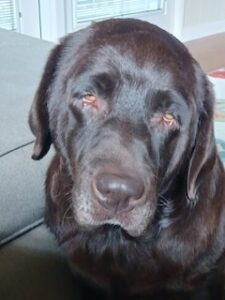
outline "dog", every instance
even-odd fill
[[[213,120],[214,95],[211,85],[199,65],[192,57],[184,45],[169,33],[147,22],[133,19],[113,19],[94,23],[86,28],[62,38],[52,51],[48,59],[30,111],[29,124],[35,139],[32,159],[40,160],[54,144],[55,154],[47,172],[46,185],[46,223],[62,248],[76,277],[87,286],[86,295],[88,299],[157,299],[225,299],[224,282],[225,236],[225,172],[217,152],[214,135]]]

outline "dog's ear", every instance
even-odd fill
[[[212,171],[215,164],[215,161],[217,154],[214,133],[213,122],[214,100],[214,95],[211,83],[207,79],[198,66],[196,69],[197,84],[196,99],[198,114],[199,115],[195,141],[189,164],[187,179],[187,196],[189,204],[195,205],[198,199],[198,192],[200,184],[204,182],[204,185],[210,184],[204,176],[208,175],[208,171]]]
[[[52,85],[54,81],[57,69],[58,62],[60,58],[62,50],[63,45],[59,44],[52,50],[48,58],[41,80],[39,86],[37,90],[30,110],[29,117],[29,125],[32,131],[35,136],[35,140],[32,157],[35,161],[41,159],[48,151],[50,147],[51,143],[51,136],[49,126],[49,117],[48,113],[47,104],[50,94]]]

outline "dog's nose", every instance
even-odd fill
[[[103,207],[114,212],[128,211],[141,203],[141,198],[144,193],[144,183],[140,178],[127,175],[120,175],[108,173],[101,173],[96,176],[93,182],[93,188],[95,197],[100,204]]]

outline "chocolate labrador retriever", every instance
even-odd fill
[[[90,288],[103,290],[103,299],[153,299],[225,299],[224,283],[225,259],[225,173],[216,149],[213,127],[213,115],[214,97],[211,86],[198,64],[183,45],[171,35],[158,27],[142,21],[130,19],[115,19],[92,24],[87,28],[66,36],[52,51],[49,57],[30,112],[29,124],[36,138],[34,146],[33,159],[39,160],[46,154],[52,142],[56,152],[48,170],[46,184],[46,222],[67,255],[74,272]],[[85,289],[87,299],[100,299],[100,295],[89,294]]]

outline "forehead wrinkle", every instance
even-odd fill
[[[150,59],[150,56],[147,57],[145,62],[141,66],[137,61],[134,54],[129,49],[125,52],[120,52],[123,50],[118,47],[108,45],[104,45],[94,49],[92,49],[88,55],[88,59],[84,60],[82,59],[72,66],[69,73],[73,72],[73,78],[85,77],[92,76],[96,75],[100,73],[105,73],[110,75],[114,77],[117,82],[121,82],[125,81],[130,82],[131,86],[133,85],[134,87],[144,83],[150,88],[167,89],[174,87],[175,78],[173,78],[173,73],[167,69],[162,65],[160,66]]]
[[[83,78],[82,82],[88,84],[95,75],[97,76],[101,73],[107,74],[115,80],[114,89],[115,90],[114,97],[114,106],[119,118],[130,117],[144,118],[145,100],[149,91],[157,89],[160,90],[168,90],[172,88],[173,82],[172,74],[165,70],[161,70],[156,66],[150,62],[147,62],[144,67],[138,66],[131,54],[127,55],[122,55],[117,48],[110,46],[106,46],[100,48],[92,57],[92,61],[87,72],[82,73],[77,79],[81,82],[79,79]]]
[[[103,47],[102,47],[97,51],[95,59],[93,61],[93,71],[101,69],[101,68],[114,73],[121,79],[127,79],[130,81],[137,83],[142,82],[146,82],[151,86],[158,87],[162,89],[166,89],[173,86],[174,79],[171,72],[162,66],[160,66],[148,57],[144,62],[140,65],[137,60],[134,53],[129,49],[125,52],[118,47],[108,45]]]

